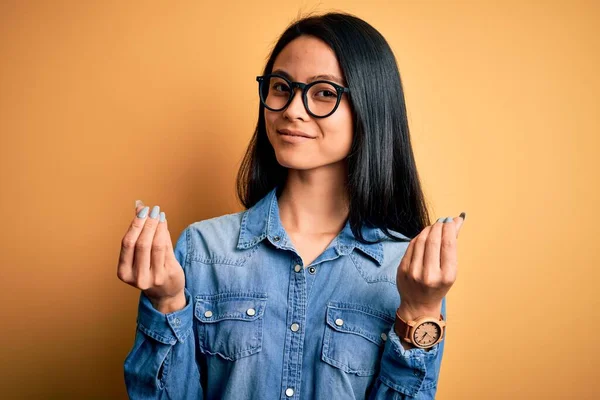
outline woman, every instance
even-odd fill
[[[445,296],[457,276],[456,238],[465,216],[441,219],[430,225],[411,147],[401,81],[393,53],[383,37],[367,23],[348,14],[332,13],[304,18],[291,25],[279,39],[258,81],[260,101],[258,124],[238,176],[238,195],[247,210],[194,223],[185,228],[173,250],[164,212],[136,203],[137,214],[123,240],[117,277],[141,290],[136,341],[124,364],[127,390],[131,398],[208,399],[351,399],[434,399],[444,345]]]

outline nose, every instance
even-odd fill
[[[296,87],[294,90],[294,94],[290,103],[283,112],[284,118],[291,120],[299,119],[304,121],[308,119],[309,115],[306,110],[303,103],[302,96],[302,90]]]

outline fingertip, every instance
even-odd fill
[[[165,212],[160,212],[160,220],[158,220],[162,223],[166,222],[166,216]]]
[[[145,206],[139,210],[137,214],[137,217],[142,219],[146,217],[149,211],[149,207]]]

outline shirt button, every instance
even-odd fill
[[[254,316],[256,313],[255,309],[251,308],[246,311],[246,312],[248,316]]]
[[[175,318],[174,321],[175,326],[179,326],[181,322],[179,318]]]
[[[344,322],[341,318],[339,318],[335,320],[335,324],[338,326],[342,326]]]
[[[314,267],[309,267],[309,273],[311,274],[315,274],[316,272],[316,268]]]
[[[274,236],[273,239],[274,241],[278,242],[280,239],[280,237],[278,236]]]
[[[295,323],[293,323],[290,327],[290,328],[293,332],[297,332],[298,331],[300,327],[299,324]]]
[[[205,312],[204,315],[207,318],[211,318],[213,316],[213,312],[209,310]]]
[[[296,272],[300,272],[302,270],[302,266],[298,265],[295,265],[294,270]]]
[[[381,335],[380,335],[382,340],[385,341],[387,340],[387,334],[385,333],[381,333]]]
[[[292,397],[294,394],[294,390],[291,388],[287,388],[285,392],[286,396],[288,397]]]

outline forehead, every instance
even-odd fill
[[[273,67],[273,71],[278,70],[284,70],[295,80],[303,81],[312,76],[329,74],[341,77],[343,75],[335,54],[331,48],[324,42],[312,36],[301,36],[288,43],[276,58]]]

